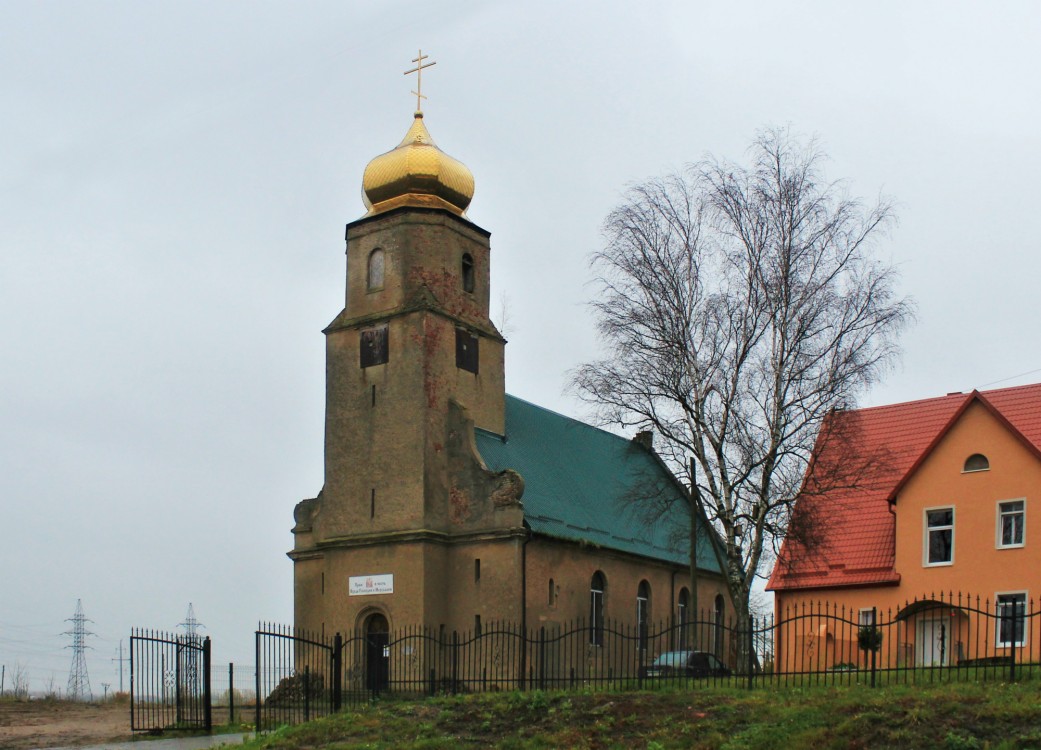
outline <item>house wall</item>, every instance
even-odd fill
[[[907,483],[896,501],[896,568],[901,576],[901,590],[907,597],[932,592],[968,592],[993,601],[998,592],[1026,591],[1029,599],[1041,593],[1041,524],[1032,515],[1041,512],[1041,461],[979,402],[972,404]],[[927,508],[954,507],[954,537],[953,562],[949,565],[927,566],[923,560]],[[997,546],[999,501],[1025,500],[1025,545],[1005,550]],[[990,470],[967,473],[962,470],[967,458],[976,453],[988,456]]]
[[[882,648],[890,666],[929,662],[929,648],[922,643],[926,633],[941,627],[945,644],[943,658],[950,663],[984,654],[1001,657],[1009,651],[996,643],[997,621],[971,612],[977,608],[994,613],[997,594],[1025,592],[1027,603],[1041,595],[1041,523],[1034,515],[1041,512],[1041,461],[1003,423],[978,401],[971,404],[904,485],[895,501],[895,570],[901,577],[898,585],[775,592],[775,619],[792,623],[777,632],[775,657],[779,670],[825,668],[863,658],[855,643],[856,628],[843,622],[857,623],[861,608],[877,607],[879,622],[891,622],[909,601],[927,599],[955,604],[918,613],[888,631],[894,642]],[[953,558],[950,564],[926,564],[927,509],[954,508]],[[998,503],[1022,499],[1025,510],[1024,543],[1021,547],[1003,548],[998,544],[999,524]],[[965,460],[974,453],[986,455],[990,468],[984,471],[964,472]],[[1027,646],[1040,637],[1038,617],[1027,628]]]

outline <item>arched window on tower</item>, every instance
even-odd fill
[[[466,252],[462,257],[461,266],[461,275],[463,290],[468,293],[473,293],[475,288],[474,265],[473,257]]]
[[[650,601],[651,592],[649,583],[645,580],[639,583],[637,594],[637,620],[638,628],[639,648],[643,649],[647,648]]]
[[[606,591],[606,581],[602,572],[598,571],[593,574],[590,586],[590,614],[589,618],[590,634],[590,644],[596,646],[602,646],[604,635],[604,599]]]
[[[385,263],[384,252],[381,248],[376,248],[369,254],[367,268],[367,290],[372,291],[382,289],[384,285],[384,279]]]

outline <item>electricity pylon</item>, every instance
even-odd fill
[[[85,644],[86,637],[94,634],[86,629],[86,623],[93,622],[85,617],[82,606],[81,600],[77,600],[77,606],[74,615],[66,620],[73,623],[72,631],[67,631],[63,634],[72,636],[73,643],[65,648],[73,648],[73,657],[66,690],[67,698],[71,700],[92,700],[92,695],[85,656],[85,650],[90,647]]]
[[[192,603],[189,603],[188,611],[184,622],[180,623],[179,627],[185,628],[185,639],[189,645],[186,654],[186,662],[184,667],[188,685],[195,685],[198,673],[197,659],[202,638],[198,633],[199,628],[206,627],[196,619]]]

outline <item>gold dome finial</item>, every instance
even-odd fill
[[[417,58],[412,61],[418,65],[404,74],[417,73],[417,90],[412,92],[417,98],[417,107],[412,125],[399,145],[394,149],[371,160],[363,173],[363,199],[370,216],[399,206],[430,207],[446,209],[458,215],[464,215],[474,193],[473,175],[465,165],[442,151],[435,144],[424,124],[420,101],[426,98],[421,92],[421,74],[423,69],[433,66],[437,62],[423,63],[427,56],[420,51]]]

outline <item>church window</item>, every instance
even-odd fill
[[[468,331],[457,327],[456,332],[456,366],[461,369],[477,374],[479,366],[478,345],[478,339]]]
[[[596,646],[602,646],[604,639],[604,600],[606,589],[606,581],[604,575],[598,570],[592,577],[590,588],[590,614],[589,618],[590,630],[590,644]]]
[[[383,249],[376,248],[369,254],[367,268],[367,290],[372,291],[383,289],[384,284],[385,258]]]
[[[482,629],[481,616],[479,615],[475,615],[474,632],[475,637],[480,637],[482,634]]]
[[[476,583],[480,581],[481,575],[481,562],[480,558],[474,558],[474,582]]]
[[[362,368],[388,363],[388,332],[387,325],[378,327],[362,330],[360,340],[360,363]]]
[[[678,645],[680,650],[686,650],[690,640],[688,632],[689,618],[689,602],[690,598],[687,588],[682,588],[679,593],[677,605],[677,616],[679,628],[679,641]]]
[[[550,578],[548,585],[548,598],[547,602],[549,607],[554,607],[556,603],[556,595],[555,584],[554,579]]]
[[[642,650],[647,648],[648,628],[650,600],[650,585],[645,579],[639,583],[637,594],[637,606],[636,615],[638,630],[639,646]]]
[[[976,453],[968,457],[964,463],[963,472],[968,473],[970,472],[985,471],[989,469],[989,461],[985,455]]]
[[[372,487],[370,497],[370,518],[374,518],[375,514],[375,489]]]
[[[475,285],[474,270],[474,262],[471,254],[466,254],[462,255],[461,272],[463,290],[468,293],[473,293]]]

